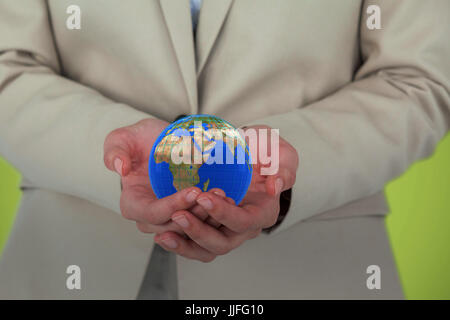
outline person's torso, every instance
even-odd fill
[[[56,48],[59,54],[64,76],[93,88],[115,101],[122,102],[166,120],[171,120],[179,114],[200,113],[216,114],[237,125],[272,114],[287,112],[296,108],[303,107],[330,94],[351,81],[360,62],[358,37],[361,12],[361,1],[310,1],[288,0],[280,1],[264,0],[204,1],[200,12],[196,43],[193,39],[189,1],[139,0],[125,3],[121,1],[49,0],[49,14],[54,31]],[[67,7],[74,4],[81,8],[81,30],[70,30],[66,27]]]

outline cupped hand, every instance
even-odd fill
[[[203,208],[196,204],[196,197],[202,193],[199,188],[193,187],[182,190],[162,199],[157,199],[152,189],[148,175],[148,161],[151,149],[157,138],[169,123],[158,119],[144,119],[135,124],[117,129],[107,135],[104,145],[104,163],[109,170],[117,172],[121,177],[122,191],[120,201],[120,209],[124,218],[135,221],[138,229],[145,233],[159,233],[169,231],[184,234],[183,230],[171,220],[172,213],[182,210],[188,210],[202,221],[204,220],[212,225],[218,226],[217,222],[210,218]],[[219,197],[224,197],[223,191],[215,189],[208,192]]]
[[[179,210],[170,217],[185,233],[190,238],[180,237],[177,233],[169,231],[155,235],[155,241],[167,250],[172,251],[187,258],[208,262],[213,260],[219,255],[223,255],[238,247],[247,240],[257,237],[263,229],[273,226],[277,222],[280,206],[280,193],[291,188],[295,182],[299,159],[297,151],[285,140],[279,137],[279,169],[275,175],[264,176],[261,172],[265,165],[258,160],[253,166],[252,182],[246,195],[239,206],[235,205],[232,199],[209,193],[203,193],[198,196],[196,201],[210,216],[221,224],[220,228],[215,228],[205,223],[187,210]],[[263,126],[255,126],[256,129],[269,127]],[[258,148],[270,148],[263,145]]]

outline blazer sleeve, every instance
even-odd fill
[[[13,164],[33,186],[44,188],[86,199],[104,207],[111,209],[119,213],[120,185],[119,176],[107,170],[103,162],[103,145],[106,135],[115,128],[131,124],[150,116],[129,106],[109,100],[96,91],[60,76],[60,66],[54,43],[46,5],[46,1],[28,1],[24,4],[17,1],[1,0],[0,5],[0,154]]]
[[[264,124],[280,129],[280,134],[298,150],[300,161],[296,183],[293,189],[290,209],[283,221],[272,233],[277,233],[302,220],[381,191],[386,183],[403,172],[415,161],[430,155],[438,142],[450,127],[450,101],[449,97],[450,75],[450,44],[448,37],[450,33],[450,2],[446,0],[431,1],[409,0],[405,1],[367,1],[363,3],[360,27],[360,49],[362,62],[354,76],[354,81],[332,94],[305,107],[286,113],[255,120],[250,124]],[[366,8],[371,5],[378,5],[381,9],[381,30],[369,30],[366,26]]]

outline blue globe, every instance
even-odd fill
[[[162,198],[189,187],[196,186],[205,192],[213,188],[220,188],[238,204],[242,201],[251,182],[252,174],[251,156],[245,141],[239,134],[235,127],[218,117],[209,115],[192,115],[183,118],[169,125],[159,136],[155,142],[151,151],[149,161],[149,176],[153,190],[158,198]]]

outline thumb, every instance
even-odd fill
[[[104,145],[104,162],[106,167],[110,170],[116,172],[121,176],[127,176],[131,170],[131,166],[133,154],[132,155],[133,150],[132,146],[134,145],[132,135],[124,128],[120,128],[113,131],[106,137]]]

